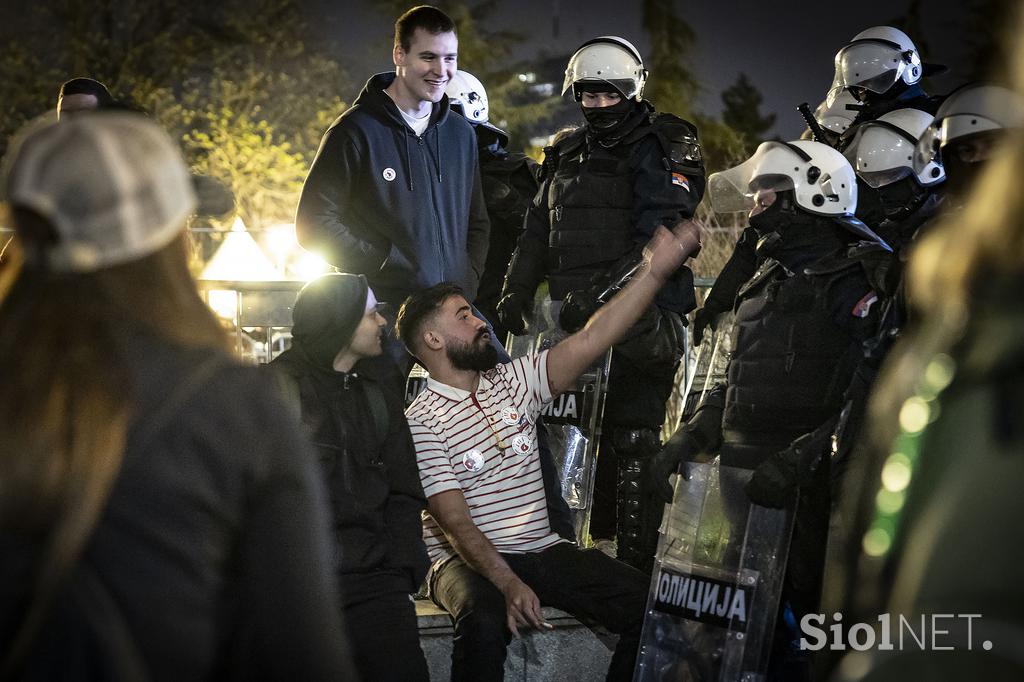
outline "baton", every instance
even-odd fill
[[[808,103],[804,102],[797,107],[798,112],[800,113],[811,133],[813,140],[819,142],[832,146],[832,144],[811,111]]]

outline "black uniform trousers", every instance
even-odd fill
[[[540,552],[502,555],[517,576],[535,592],[542,605],[558,608],[571,614],[588,626],[599,625],[620,636],[606,676],[609,681],[628,681],[632,679],[644,617],[650,577],[594,549],[582,550],[570,543],[560,543]],[[453,682],[488,682],[503,680],[506,648],[512,636],[506,625],[507,614],[504,596],[492,583],[474,570],[458,555],[433,570],[428,580],[431,600],[451,614],[455,629],[451,678]]]

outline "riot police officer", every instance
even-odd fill
[[[740,166],[709,177],[709,190],[715,210],[723,212],[750,209],[749,221],[758,236],[757,252],[762,264],[737,295],[733,349],[724,390],[711,393],[722,400],[721,410],[698,409],[700,425],[686,424],[651,463],[648,480],[655,495],[665,488],[666,475],[683,460],[719,453],[721,465],[755,470],[746,491],[752,502],[766,506],[792,506],[799,487],[800,497],[782,597],[796,618],[815,610],[819,595],[830,509],[827,458],[806,459],[800,438],[830,421],[838,412],[860,357],[861,344],[875,330],[877,296],[861,268],[845,254],[852,244],[862,242],[883,245],[881,238],[855,217],[857,190],[853,168],[841,153],[817,141],[764,142],[751,159]],[[781,656],[778,663],[800,667],[786,669],[779,679],[799,679],[806,674],[808,661]],[[784,629],[776,641],[784,648],[790,639]]]
[[[836,511],[841,523],[836,524],[826,573],[825,610],[843,611],[856,617],[884,611],[890,594],[893,565],[863,554],[863,541],[876,514],[879,475],[890,452],[888,447],[894,434],[891,423],[882,428],[874,427],[870,431],[875,437],[857,444],[842,486],[842,495]],[[947,178],[945,210],[961,210],[967,190],[991,159],[997,144],[1008,139],[1011,132],[1024,128],[1024,98],[1012,90],[999,86],[974,83],[965,86],[950,94],[918,141],[913,163],[915,173],[922,173],[939,161]],[[894,374],[879,386],[878,396],[886,396],[884,402],[875,397],[879,405],[898,407],[906,396],[898,393],[906,387],[902,378],[918,376],[905,370]],[[945,251],[939,256],[938,246],[952,244],[953,229],[945,229],[946,238],[926,239],[919,257],[924,264],[930,258],[944,270],[949,270]],[[915,309],[949,307],[940,304],[941,294],[917,288],[929,299],[924,307],[916,301]],[[931,327],[919,331],[926,332],[942,326],[954,327],[955,316],[933,319]],[[933,341],[926,333],[918,333],[915,339],[918,350],[927,350]],[[976,216],[964,215],[955,222],[967,221],[976,230],[984,223]],[[889,360],[893,367],[903,366],[908,354]],[[986,296],[983,279],[972,285]],[[968,246],[969,258],[976,259],[976,248]],[[984,355],[986,363],[998,354],[998,350]],[[1011,338],[1006,334],[994,334],[988,338]],[[972,341],[957,347],[961,349],[974,346]],[[972,240],[960,236],[969,244]]]
[[[578,305],[563,307],[563,311],[593,308],[595,296],[633,267],[656,226],[691,217],[703,195],[705,180],[696,127],[672,114],[658,113],[642,96],[647,73],[636,47],[620,37],[604,36],[586,42],[570,57],[562,94],[571,90],[587,124],[546,150],[541,189],[527,214],[524,231],[509,269],[498,312],[501,322],[515,333],[522,333],[537,285],[546,277],[553,302],[570,298]],[[637,566],[647,562],[640,549],[639,494],[636,486],[641,461],[660,447],[659,433],[684,342],[684,315],[695,306],[691,271],[683,267],[614,351],[600,447],[590,534],[596,539],[616,537],[618,557]],[[560,324],[570,332],[586,323],[585,316],[562,314]]]
[[[1024,105],[1021,95],[1002,86],[980,83],[969,83],[951,93],[939,108],[930,127],[920,138],[914,160],[914,167],[917,172],[936,162],[941,163],[947,178],[947,192],[955,205],[961,205],[971,184],[994,153],[997,143],[1014,130],[1021,128]]]
[[[945,66],[924,63],[912,39],[901,30],[888,26],[875,26],[860,32],[837,52],[835,59],[835,75],[826,99],[818,109],[818,119],[828,140],[822,140],[842,151],[847,150],[861,125],[896,109],[911,108],[934,114],[945,97],[927,94],[921,84],[922,78],[944,72]],[[728,263],[719,276],[703,307],[695,316],[694,335],[698,340],[710,325],[713,329],[718,315],[731,309],[736,290],[754,273],[757,263],[754,253],[754,241],[749,234],[741,236]],[[857,217],[874,228],[887,218],[875,194],[861,183]],[[847,111],[852,119],[845,125],[841,124]]]
[[[473,126],[477,138],[482,187],[491,227],[488,252],[475,303],[485,318],[493,322],[497,336],[503,343],[508,332],[499,322],[496,310],[506,271],[522,229],[526,210],[536,194],[540,169],[537,163],[525,154],[508,150],[509,134],[490,123],[488,97],[483,84],[471,73],[459,70],[445,88],[452,110],[463,115]]]

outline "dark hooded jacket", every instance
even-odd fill
[[[336,560],[343,601],[348,605],[384,592],[414,592],[425,575],[428,563],[420,519],[426,503],[419,477],[410,431],[404,414],[404,399],[397,367],[385,356],[360,360],[348,373],[334,370],[333,357],[350,342],[365,309],[367,290],[365,278],[346,274],[332,274],[313,281],[300,292],[294,308],[293,347],[271,363],[290,403],[297,409],[309,438],[318,451],[333,511]]]
[[[474,299],[486,258],[489,224],[481,189],[476,138],[470,124],[460,116],[450,116],[447,96],[434,106],[428,128],[420,138],[405,123],[398,109],[384,90],[394,81],[395,73],[384,73],[371,77],[353,105],[332,124],[324,136],[302,190],[296,218],[296,232],[300,244],[321,254],[328,262],[346,272],[365,274],[378,297],[396,305],[412,292],[448,280],[456,282]]]

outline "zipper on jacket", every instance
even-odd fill
[[[447,272],[447,263],[444,255],[443,242],[444,237],[438,217],[438,210],[436,194],[436,189],[432,186],[428,186],[431,197],[433,209],[432,215],[435,228],[434,240],[435,250],[440,268],[442,272]],[[429,154],[422,138],[417,137],[418,144],[421,150],[421,158],[424,162],[424,168],[429,178],[431,174],[428,156]],[[434,135],[440,134],[435,130]]]
[[[555,218],[556,222],[561,222],[563,209],[562,205],[556,205],[554,208]]]

